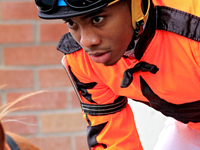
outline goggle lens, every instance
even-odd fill
[[[35,1],[37,5],[40,10],[40,11],[45,12],[51,11],[55,6],[56,3],[57,5],[57,0],[35,0]]]
[[[53,6],[53,0],[41,0],[41,3],[45,5],[50,7]]]
[[[94,7],[99,5],[103,3],[106,3],[114,1],[112,0],[35,0],[35,1],[37,5],[40,10],[40,11],[45,12],[50,12],[55,8],[58,6],[65,6],[69,5],[71,7],[75,9],[85,9]]]

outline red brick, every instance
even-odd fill
[[[75,150],[79,149],[88,150],[86,139],[86,137],[82,134],[86,132],[87,124],[82,115],[79,102],[72,88],[67,75],[61,65],[62,53],[56,50],[56,46],[62,35],[68,32],[66,24],[61,20],[52,20],[48,21],[40,19],[38,16],[38,11],[34,2],[34,0],[0,0],[0,28],[1,32],[0,37],[0,45],[2,45],[0,49],[0,54],[3,58],[0,62],[1,67],[0,72],[0,86],[6,84],[8,85],[2,89],[1,88],[0,99],[4,105],[5,102],[11,102],[15,100],[21,95],[36,89],[51,89],[46,93],[42,93],[31,97],[17,104],[14,108],[22,107],[24,106],[27,108],[8,114],[13,119],[27,117],[27,120],[19,119],[27,124],[22,124],[18,122],[10,122],[4,123],[7,129],[23,136],[31,140],[43,150]]]
[[[33,26],[29,24],[10,24],[6,25],[0,25],[1,32],[0,37],[0,44],[3,43],[28,43],[33,42]]]
[[[71,83],[68,77],[66,72],[65,72],[64,68],[60,69],[55,69],[45,70],[41,70],[39,71],[39,75],[40,87],[56,87],[56,86],[60,87],[67,86],[71,86]]]
[[[2,85],[6,84],[7,85],[3,88],[6,89],[23,88],[29,88],[33,87],[33,72],[29,70],[0,70],[0,85]]]
[[[59,109],[63,109],[67,107],[67,97],[66,92],[62,91],[48,91],[50,92],[45,92],[37,94],[27,98],[22,101],[18,102],[14,107],[15,108],[26,107],[18,110],[50,110]],[[8,103],[12,102],[18,99],[20,96],[29,94],[31,93],[9,93],[6,95],[7,101]]]
[[[74,90],[70,92],[71,98],[71,102],[72,108],[80,108],[80,102]]]
[[[33,46],[31,47],[9,47],[4,49],[4,56],[5,64],[8,65],[47,65],[57,64],[61,64],[61,60],[63,56],[64,55],[60,52],[56,50],[56,46]]]
[[[85,150],[89,149],[87,142],[87,140],[86,135],[82,136],[76,136],[75,139],[75,150]]]
[[[72,150],[71,147],[71,142],[70,137],[66,136],[53,136],[55,137],[49,136],[51,137],[28,137],[27,139],[32,143],[40,148],[40,149],[45,150]],[[85,149],[79,149],[82,150],[87,150]]]
[[[77,113],[73,112],[71,113],[61,113],[57,114],[53,113],[54,114],[42,114],[41,117],[41,132],[44,133],[55,133],[72,132],[85,131],[86,129],[86,123],[82,116],[82,113]]]
[[[41,42],[48,42],[59,41],[61,39],[62,35],[63,35],[68,32],[68,30],[67,25],[63,23],[65,21],[61,21],[61,23],[43,24],[40,25],[40,38]]]
[[[5,127],[6,131],[15,132],[13,133],[20,134],[24,134],[22,135],[31,134],[36,134],[38,131],[37,119],[36,116],[11,116],[3,118],[3,126]],[[7,122],[4,122],[5,121]]]
[[[1,12],[2,18],[3,20],[24,19],[22,20],[27,19],[39,19],[38,15],[36,14],[38,14],[38,10],[35,3],[33,2],[25,2],[15,1],[11,1],[9,2],[1,2],[0,4],[1,8]]]

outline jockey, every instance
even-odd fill
[[[200,10],[200,0],[183,1],[175,0],[35,0],[39,10],[39,17],[45,19],[61,19],[65,21],[70,31],[61,38],[57,48],[65,54],[63,58],[62,62],[71,80],[79,97],[84,119],[88,122],[87,131],[87,137],[89,150],[143,150],[134,120],[134,116],[130,107],[127,103],[127,98],[146,104],[165,115],[174,119],[168,123],[166,128],[161,135],[158,143],[155,149],[160,150],[177,149],[175,150],[191,149],[193,150],[200,149],[200,85]]]

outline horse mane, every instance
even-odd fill
[[[28,94],[23,95],[16,99],[15,101],[8,103],[5,104],[0,107],[0,120],[2,120],[4,116],[8,115],[7,114],[23,108],[25,107],[29,107],[27,106],[15,108],[12,108],[13,106],[21,101],[25,100],[27,98],[35,95],[41,93],[46,92],[44,91],[45,90],[41,91],[32,92]],[[0,88],[1,90],[1,86]]]
[[[40,149],[31,143],[25,138],[17,134],[11,132],[5,131],[3,126],[2,123],[3,118],[9,113],[13,112],[22,108],[27,107],[27,106],[15,108],[12,108],[13,106],[19,102],[24,100],[29,97],[33,96],[37,94],[45,92],[44,90],[42,91],[31,92],[31,93],[20,96],[19,98],[12,102],[5,104],[0,107],[0,150],[9,150],[6,147],[6,138],[5,134],[9,135],[17,144],[20,149],[21,150],[40,150]],[[1,86],[0,87],[1,90],[5,85]]]

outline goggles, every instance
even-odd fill
[[[35,0],[36,5],[37,5],[39,10],[42,12],[46,13],[50,12],[49,13],[53,11],[56,7],[61,6],[68,6],[74,9],[85,10],[92,8],[94,8],[105,3],[107,4],[115,0]]]

